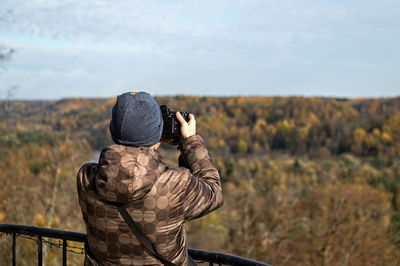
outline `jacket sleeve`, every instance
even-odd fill
[[[81,167],[78,173],[76,181],[77,185],[77,189],[79,197],[81,199],[82,195],[86,194],[89,189],[93,189],[94,185],[93,177],[97,169],[97,164],[93,163],[86,163],[81,166]]]
[[[204,142],[201,136],[195,135],[183,140],[179,147],[183,162],[190,171],[190,176],[186,188],[184,202],[184,215],[186,220],[195,219],[207,214],[223,205],[223,201],[220,178],[218,171],[214,166]]]

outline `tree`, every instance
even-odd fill
[[[2,62],[10,58],[11,56],[14,52],[14,50],[6,47],[2,45],[0,45],[0,62]]]
[[[0,64],[4,61],[10,58],[11,54],[14,53],[14,50],[10,48],[8,48],[0,44]],[[7,14],[12,12],[9,10],[7,10],[4,14],[0,14],[0,21],[4,20]]]
[[[0,45],[0,72],[5,69],[4,66],[4,61],[6,61],[10,59],[12,54],[14,53],[14,49],[6,47],[1,44]],[[5,114],[7,114],[9,106],[9,99],[13,98],[14,94],[15,91],[17,87],[16,86],[12,86],[12,87],[6,89],[6,94],[5,98],[6,100],[4,104],[4,110]],[[4,20],[6,14],[12,12],[9,10],[5,12],[5,14],[0,15],[0,21]],[[1,90],[5,89],[0,87],[0,91]]]

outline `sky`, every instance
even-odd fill
[[[7,98],[10,88],[17,87],[11,97],[18,99],[59,99],[69,97],[113,97],[127,91],[147,91],[154,96],[169,95],[233,96],[240,95],[349,97],[394,97],[400,95],[400,1],[396,0],[227,0],[141,0],[0,0],[0,47],[14,49],[15,53],[0,66],[0,98]]]

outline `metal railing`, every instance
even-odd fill
[[[38,248],[38,265],[41,266],[43,263],[43,243],[55,244],[43,239],[44,237],[49,238],[62,240],[62,244],[56,245],[62,248],[62,265],[67,266],[67,251],[68,246],[67,241],[71,241],[83,243],[86,241],[87,235],[83,233],[53,229],[31,226],[11,224],[0,224],[0,233],[4,233],[12,235],[12,265],[15,266],[17,262],[16,245],[17,236],[25,236],[36,237]],[[194,249],[188,249],[190,256],[196,261],[208,263],[210,265],[216,264],[220,265],[255,266],[268,266],[268,264],[263,263],[247,259],[242,257],[226,254]],[[82,255],[84,252],[84,248],[80,248],[82,251]]]

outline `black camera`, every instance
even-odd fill
[[[176,111],[172,111],[165,105],[161,105],[160,108],[162,114],[163,124],[163,129],[161,139],[167,139],[171,138],[174,140],[170,143],[172,144],[178,144],[181,139],[181,124],[177,118],[176,115]],[[187,112],[179,112],[185,120],[185,121],[189,122],[189,113]]]

